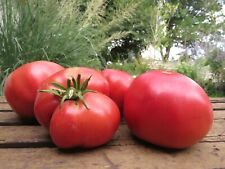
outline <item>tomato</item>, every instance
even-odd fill
[[[116,103],[119,107],[122,113],[123,108],[123,104],[124,96],[126,92],[130,86],[133,80],[133,77],[128,73],[124,71],[112,69],[106,69],[102,71],[103,76],[107,79],[109,83],[110,89],[109,97],[116,102]]]
[[[80,100],[75,105],[75,102],[70,100],[65,101],[62,105],[57,107],[52,117],[50,124],[50,134],[53,141],[57,147],[62,148],[72,148],[76,147],[91,148],[99,146],[108,142],[112,138],[118,127],[120,122],[120,113],[118,108],[116,104],[108,97],[100,93],[86,93],[84,96],[84,100],[88,108],[88,110]]]
[[[53,87],[52,82],[55,82],[60,84],[66,87],[67,83],[67,79],[73,77],[77,77],[78,74],[81,74],[81,82],[83,82],[85,78],[86,79],[91,76],[91,79],[88,85],[88,89],[94,90],[102,93],[108,95],[109,93],[109,85],[107,80],[103,77],[101,73],[93,69],[82,67],[76,67],[72,68],[68,68],[58,72],[47,79],[43,82],[39,89],[40,90],[45,90],[49,89]],[[47,93],[39,92],[37,95],[34,108],[35,116],[39,123],[44,126],[48,128],[49,126],[51,117],[54,111],[59,104],[60,100],[60,98],[49,93]]]
[[[24,118],[30,118],[34,117],[33,108],[37,90],[42,82],[48,77],[53,74],[60,70],[64,69],[63,67],[55,63],[47,61],[37,61],[29,63],[28,63],[21,66],[11,73],[10,73],[5,82],[4,85],[3,91],[7,101],[14,111],[19,115]]]
[[[150,71],[141,75],[135,79],[125,96],[124,105],[124,116],[131,131],[138,137],[150,143],[169,148],[186,148],[196,143],[206,135],[212,125],[213,119],[212,107],[208,97],[204,91],[196,82],[185,76],[174,72],[160,71]]]

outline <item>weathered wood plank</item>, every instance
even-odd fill
[[[214,110],[214,120],[223,119],[225,120],[225,110]]]
[[[39,125],[37,121],[34,119],[23,119],[18,116],[15,112],[0,112],[0,126],[13,126],[28,125]],[[122,118],[121,124],[125,123],[123,119]]]
[[[8,103],[0,103],[0,112],[8,112],[12,111],[12,109],[9,105]],[[225,110],[225,103],[212,103],[213,109],[214,110]]]
[[[12,111],[12,109],[8,103],[0,103],[0,112],[3,112]],[[225,110],[225,103],[213,103],[212,106],[213,104],[213,109],[216,110]]]
[[[38,124],[34,121],[25,121],[19,118],[14,112],[6,111],[0,111],[0,146],[5,148],[10,147],[49,147],[54,146],[49,138],[48,134],[43,128],[39,126],[34,126]],[[214,122],[213,127],[207,137],[205,137],[201,142],[225,142],[225,110],[214,110]],[[131,145],[135,144],[124,121],[122,121],[120,128],[113,139],[108,145]],[[225,104],[219,104],[221,105],[216,107],[222,107],[220,106]],[[0,105],[8,105],[6,103]],[[216,103],[215,104],[220,105]]]
[[[221,143],[216,144],[203,143],[205,144],[198,144],[190,148],[180,151],[174,151],[158,148],[151,145],[145,145],[141,144],[124,146],[104,146],[90,150],[83,150],[77,149],[66,151],[61,151],[56,148],[52,148],[8,149],[0,149],[0,154],[1,168],[20,169],[58,169],[65,168],[70,169],[74,168],[79,169],[158,169],[162,168],[175,169],[188,169],[192,168],[197,169],[225,169],[225,163],[225,144]]]
[[[90,150],[75,149],[64,151],[56,149],[50,138],[47,130],[38,125],[33,121],[25,121],[19,118],[11,109],[2,96],[0,98],[0,156],[1,168],[20,169],[42,169],[46,168],[51,169],[71,168],[84,169],[144,169],[171,168],[188,169],[192,168],[197,169],[225,169],[225,102],[225,98],[212,100],[214,109],[214,123],[212,128],[206,137],[199,143],[187,149],[180,151],[169,150],[160,148],[150,144],[145,143],[132,136],[126,124],[123,120],[119,129],[111,141],[107,144],[98,148]]]
[[[0,137],[0,147],[40,147],[38,146],[49,144],[49,136],[47,130],[44,130],[42,127],[38,126],[1,126],[0,129],[1,132]]]
[[[38,125],[38,123],[34,120],[29,120],[21,119],[16,113],[11,111],[7,112],[8,111],[4,112],[1,112],[0,110],[0,126],[21,125]],[[215,110],[214,113],[214,120],[224,119],[225,121],[225,110]],[[125,123],[123,120],[121,123]]]
[[[213,103],[217,103],[217,102],[221,103],[225,103],[225,98],[210,98],[210,101]]]
[[[221,136],[225,136],[225,121],[224,119],[220,119],[218,120],[214,120],[214,122],[212,126],[212,127],[207,135],[207,137],[215,137],[215,139],[218,138],[218,141],[221,141],[221,137],[220,139]],[[225,141],[224,139],[223,141]],[[204,139],[203,140],[204,142]]]
[[[12,109],[8,103],[4,102],[5,103],[0,103],[0,112],[3,112],[12,111]]]
[[[50,138],[46,129],[45,129],[40,126],[0,126],[0,132],[1,130],[0,139],[0,148],[21,147],[52,147],[52,143]],[[225,120],[223,119],[218,119],[220,120],[215,120],[212,128],[208,134],[201,142],[225,142]],[[116,133],[112,140],[108,145],[114,146],[117,145],[133,145],[137,143],[131,134],[127,126],[127,125],[122,123],[119,129]]]
[[[38,125],[38,122],[34,120],[28,120],[22,119],[14,112],[0,112],[0,126],[11,126],[28,125]],[[214,120],[225,120],[225,110],[219,111],[214,111]],[[123,124],[126,122],[123,120],[120,122]]]
[[[1,126],[0,129],[1,132],[0,137],[0,148],[4,148],[33,147],[51,147],[54,145],[53,144],[48,133],[48,131],[40,126]],[[108,145],[113,145],[111,146],[120,145],[126,145],[135,144],[135,141],[133,140],[131,135],[126,125],[121,125],[119,129],[115,135],[112,140]]]
[[[23,122],[18,116],[15,112],[0,112],[0,126],[11,125],[19,125],[23,124]]]
[[[38,125],[38,122],[34,119],[23,119],[18,116],[15,112],[0,112],[0,126],[11,126],[26,125]]]
[[[5,102],[6,102],[6,100],[4,96],[0,96],[0,103]]]
[[[210,98],[210,101],[215,103],[216,102],[221,102],[225,103],[225,98]],[[0,96],[0,102],[6,102],[6,100],[4,96]]]
[[[214,110],[225,110],[225,103],[212,103],[213,109]]]
[[[0,112],[0,126],[4,126],[17,125],[38,125],[38,123],[34,120],[28,120],[22,119],[14,112]],[[214,120],[224,119],[225,121],[225,110],[217,110],[219,111],[214,111]],[[125,123],[123,119],[121,123]]]

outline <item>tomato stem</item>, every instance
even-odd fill
[[[73,76],[71,79],[67,79],[67,87],[65,87],[62,85],[55,82],[50,83],[52,84],[54,88],[51,89],[41,90],[38,92],[44,92],[52,94],[59,97],[60,99],[60,105],[61,105],[67,100],[74,100],[76,104],[78,102],[76,101],[81,101],[83,105],[84,105],[86,109],[89,109],[84,99],[84,95],[89,92],[95,92],[95,91],[87,89],[89,81],[90,81],[91,77],[91,76],[82,83],[81,80],[81,76],[82,75],[78,74],[76,80]]]

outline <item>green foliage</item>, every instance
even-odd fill
[[[173,43],[171,37],[171,31],[169,27],[170,27],[171,17],[175,15],[177,10],[178,10],[178,4],[164,3],[162,2],[164,1],[159,1],[157,5],[153,7],[152,8],[150,14],[151,19],[150,20],[150,27],[147,29],[150,29],[150,38],[151,36],[149,43],[153,45],[154,47],[159,49],[161,54],[162,58],[163,61],[167,61],[169,56],[167,55],[169,54],[168,51],[166,51],[167,53],[164,52],[164,48],[169,49],[172,47]]]
[[[16,1],[12,0],[0,0],[0,17],[2,20],[0,23],[0,65],[1,75],[0,79],[1,83],[6,75],[17,67],[25,63],[37,60],[47,60],[54,61],[65,66],[87,66],[99,68],[105,66],[105,60],[104,56],[101,56],[101,51],[105,50],[110,43],[114,40],[120,39],[127,36],[129,32],[120,29],[120,25],[131,17],[137,4],[132,2],[111,10],[110,18],[107,9],[108,0],[88,0],[84,1],[80,0],[20,0]]]
[[[208,84],[214,87],[211,89],[213,94],[217,95],[221,95],[225,96],[225,55],[224,51],[223,51],[216,49],[209,53],[209,54],[206,59],[206,63],[205,64],[209,66],[211,71],[211,84]]]
[[[134,16],[130,22],[122,24],[121,27],[125,30],[127,29],[132,30],[132,35],[122,43],[117,46],[120,50],[116,50],[117,53],[121,53],[121,48],[123,49],[122,52],[127,52],[132,51],[135,47],[139,50],[134,51],[137,54],[146,47],[150,44],[159,49],[163,57],[162,60],[167,61],[169,56],[170,50],[172,46],[190,47],[197,41],[201,40],[202,36],[207,35],[214,33],[218,33],[222,25],[217,23],[215,15],[216,12],[217,17],[223,16],[223,14],[218,12],[222,9],[222,4],[217,1],[213,0],[208,1],[202,0],[187,0],[177,1],[173,0],[171,1],[157,0],[159,1],[151,0],[140,0]],[[117,0],[116,2],[122,3],[121,0]],[[115,52],[111,55],[116,56]],[[129,48],[126,51],[125,48]]]
[[[225,54],[220,53],[213,51],[211,55],[206,58],[200,58],[195,60],[194,62],[186,60],[175,63],[167,62],[168,63],[159,62],[152,60],[138,59],[131,60],[127,60],[123,62],[119,61],[115,62],[108,62],[107,67],[109,68],[113,68],[126,71],[135,76],[137,76],[147,71],[155,69],[168,70],[173,70],[185,75],[189,77],[193,80],[197,82],[206,92],[210,97],[224,97],[225,95],[225,63],[224,65],[225,60],[224,58]]]
[[[137,76],[149,70],[150,70],[149,64],[141,61],[139,61],[135,59],[135,60],[130,61],[126,61],[122,62],[121,61],[113,62],[108,62],[107,67],[107,68],[111,68],[125,71],[129,73],[134,76]]]
[[[159,64],[153,61],[148,61],[140,59],[140,52],[150,44],[159,49],[164,61],[168,60],[169,53],[172,46],[176,46],[189,47],[206,35],[215,33],[221,36],[221,27],[223,23],[218,24],[215,16],[215,12],[220,11],[222,6],[218,1],[193,0],[169,1],[142,0],[138,1],[130,0],[15,0],[0,0],[0,81],[2,86],[5,77],[13,70],[22,64],[36,60],[48,60],[56,62],[65,66],[87,66],[101,69],[104,67],[115,68],[127,71],[134,75],[138,75],[150,69],[171,69],[171,65],[165,64]],[[211,95],[225,95],[225,72],[224,53],[213,51],[207,58],[207,62],[203,60],[197,60],[196,63],[184,62],[178,63],[175,70],[188,76],[199,83]],[[106,64],[108,61],[114,61],[110,64]],[[217,15],[223,15],[218,12]]]
[[[224,52],[218,49],[216,49],[209,53],[209,54],[206,59],[206,63],[205,64],[210,66],[211,70],[211,71],[215,77],[218,81],[224,81],[225,79],[225,57]]]
[[[176,70],[177,72],[185,75],[196,81],[197,81],[197,74],[196,67],[193,65],[189,64],[186,62],[182,62],[178,64]]]
[[[206,92],[210,97],[224,97],[225,95],[225,75],[224,77],[221,73],[219,76],[218,71],[215,71],[217,72],[212,71],[212,66],[215,65],[217,66],[216,70],[220,70],[221,71],[222,69],[217,67],[218,65],[214,63],[216,61],[214,60],[210,60],[205,58],[202,58],[198,59],[193,63],[186,61],[178,63],[175,69],[176,71],[189,77],[198,83]]]
[[[210,97],[224,97],[225,95],[225,94],[224,90],[221,90],[216,87],[215,84],[212,79],[208,79],[210,80],[205,81],[203,85],[202,85],[204,89]]]
[[[209,35],[212,33],[218,32],[218,29],[221,28],[221,25],[217,24],[215,17],[215,13],[221,10],[222,6],[218,1],[209,1],[201,0],[197,1],[191,0],[187,0],[183,1],[174,1],[168,2],[169,4],[176,5],[177,7],[174,13],[170,17],[166,18],[166,23],[168,23],[168,25],[166,31],[168,32],[168,36],[167,43],[171,44],[169,45],[171,46],[164,46],[167,48],[166,61],[168,58],[170,49],[173,45],[177,46],[181,46],[185,48],[188,47],[192,47],[192,45],[197,42],[195,41],[200,41],[203,36]],[[221,14],[217,14],[222,16],[222,12]]]
[[[119,59],[120,60],[124,60],[129,59],[133,57],[139,57],[142,50],[147,46],[149,41],[148,40],[144,40],[145,38],[149,39],[149,33],[145,30],[146,24],[150,26],[149,11],[152,11],[151,10],[155,0],[139,0],[141,1],[136,1],[136,6],[134,15],[128,20],[130,21],[126,21],[119,25],[120,29],[129,32],[129,36],[127,36],[124,38],[118,40],[111,43],[109,50],[107,50],[103,51],[102,55],[107,58],[107,60],[115,61]],[[109,15],[114,16],[112,15],[111,14],[111,10],[115,9],[120,8],[127,4],[131,4],[135,2],[134,0],[108,0],[109,4],[108,7]]]

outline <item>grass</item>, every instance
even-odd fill
[[[122,7],[112,10],[110,15],[106,12],[107,0],[89,0],[85,1],[81,0],[62,0],[58,1],[54,0],[0,0],[0,16],[1,20],[0,25],[0,67],[1,73],[0,78],[2,87],[4,78],[12,71],[19,66],[25,63],[37,60],[47,60],[55,62],[65,66],[87,66],[98,68],[105,67],[104,56],[101,56],[101,51],[106,49],[113,39],[114,40],[119,39],[128,35],[129,31],[121,31],[119,25],[130,18],[134,12],[137,5],[137,3],[132,2],[128,3]],[[111,15],[114,17],[107,17]]]

